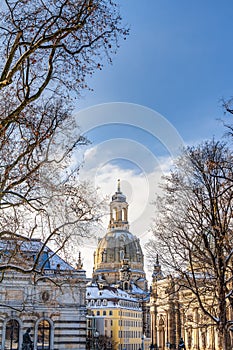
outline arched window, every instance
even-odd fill
[[[101,252],[102,256],[101,262],[107,262],[107,258],[106,260],[107,254],[106,249],[105,249]]]
[[[113,217],[114,221],[118,221],[118,213],[117,208],[113,208]]]
[[[127,218],[127,209],[125,208],[123,208],[123,220],[125,221],[129,220]]]
[[[13,319],[10,319],[6,324],[5,343],[5,350],[7,350],[18,349],[19,347],[18,340],[19,342],[19,324],[17,320]]]
[[[39,322],[38,326],[37,345],[37,349],[40,350],[49,350],[50,348],[50,343],[51,327],[50,323],[46,320],[44,319]]]
[[[129,283],[128,282],[124,282],[123,290],[124,289],[125,290],[129,290]]]

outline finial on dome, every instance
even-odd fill
[[[117,188],[118,192],[122,192],[120,190],[120,179],[118,179],[118,184]]]

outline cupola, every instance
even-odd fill
[[[121,192],[120,183],[120,179],[118,179],[117,191],[115,193],[112,197],[112,200],[110,204],[110,217],[109,226],[108,226],[110,230],[129,230],[128,217],[128,204],[126,201],[126,196]]]

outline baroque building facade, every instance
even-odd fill
[[[196,299],[189,289],[180,287],[181,283],[177,283],[176,278],[171,276],[164,276],[157,257],[152,277],[152,283],[150,301],[151,323],[151,330],[152,348],[161,350],[174,349],[178,349],[179,342],[182,338],[186,350],[222,350],[222,347],[218,331],[212,321],[202,312]],[[211,309],[212,305],[211,295],[205,295],[205,300]],[[233,320],[233,314],[230,307],[228,316],[229,320]],[[231,344],[233,339],[233,329],[228,333],[231,338]]]
[[[76,269],[68,264],[56,254],[47,247],[44,247],[42,242],[38,239],[31,239],[30,241],[8,240],[1,240],[0,255],[0,260],[1,266],[7,265],[7,258],[11,257],[11,264],[14,263],[18,266],[23,267],[27,270],[31,268],[40,254],[38,261],[38,268],[42,269],[42,274],[28,273],[24,273],[21,271],[5,269],[1,276],[2,278],[0,285],[0,349],[5,350],[22,349],[23,334],[25,333],[26,329],[31,328],[31,332],[34,350],[38,349],[49,350],[82,349],[86,349],[86,309],[85,302],[86,276],[79,257],[78,263]]]
[[[113,195],[110,204],[110,218],[107,232],[103,238],[99,240],[98,245],[94,254],[94,264],[92,280],[87,287],[87,307],[89,311],[90,319],[92,319],[99,331],[103,334],[107,334],[113,339],[114,349],[118,349],[137,350],[144,346],[149,346],[150,340],[150,323],[149,294],[146,276],[144,269],[144,258],[139,239],[129,231],[128,212],[128,204],[126,200],[126,196],[122,193],[120,186],[120,180],[118,180],[117,192]],[[105,325],[110,324],[109,332],[108,334]]]

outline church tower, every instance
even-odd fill
[[[126,196],[121,192],[120,185],[120,179],[118,179],[118,182],[117,191],[112,197],[112,201],[110,204],[110,218],[109,227],[108,225],[109,230],[117,230],[121,229],[127,231],[129,230],[128,219],[128,204],[126,201]]]
[[[103,282],[103,284],[112,285],[117,285],[123,289],[128,290],[132,289],[133,285],[138,287],[143,290],[147,290],[147,283],[144,268],[144,258],[139,240],[136,236],[129,232],[128,213],[128,204],[125,195],[122,193],[119,179],[117,185],[117,190],[113,195],[110,204],[110,218],[107,232],[103,238],[99,240],[97,249],[94,254],[94,265],[93,278]]]

